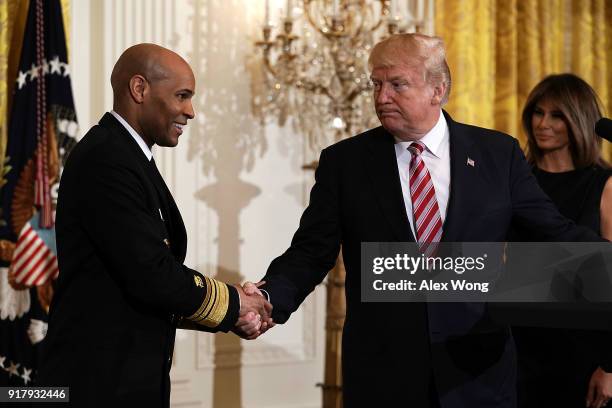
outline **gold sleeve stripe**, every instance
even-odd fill
[[[216,300],[216,286],[213,280],[206,279],[207,294],[200,308],[200,312],[192,316],[192,320],[197,323],[200,323],[200,321],[205,320],[213,306]]]
[[[207,304],[203,310],[199,315],[194,317],[194,321],[201,324],[201,320],[206,320],[212,309],[217,301],[217,297],[218,287],[214,279],[210,279],[207,283],[207,287],[210,288],[210,297]]]
[[[209,305],[212,293],[212,288],[209,279],[205,277],[205,287],[206,293],[202,303],[196,312],[192,315],[188,317],[188,320],[194,320],[200,317],[205,313],[209,313],[204,309],[210,309]]]
[[[227,312],[229,305],[229,292],[228,288],[226,284],[222,282],[215,281],[218,286],[218,292],[217,290],[218,298],[217,307],[213,308],[210,314],[209,320],[215,322],[215,326],[218,326],[223,320]]]
[[[211,278],[205,277],[206,290],[206,294],[201,305],[195,313],[187,318],[189,320],[207,327],[213,328],[219,325],[223,320],[229,307],[229,291],[227,285],[224,283]]]

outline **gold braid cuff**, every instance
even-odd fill
[[[222,322],[227,313],[229,305],[229,291],[227,285],[212,278],[204,277],[205,283],[206,293],[201,305],[195,313],[186,319],[210,328],[215,328]]]

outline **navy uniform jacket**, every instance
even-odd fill
[[[264,279],[274,307],[273,319],[283,324],[334,265],[341,245],[346,269],[346,317],[343,335],[343,376],[345,407],[380,406],[426,407],[430,398],[430,385],[434,382],[442,408],[511,407],[516,405],[515,384],[516,374],[514,347],[508,327],[490,320],[483,303],[360,303],[360,242],[403,242],[414,241],[404,205],[392,135],[383,128],[378,127],[329,147],[322,151],[310,200],[288,250],[272,262]],[[515,223],[535,232],[545,240],[586,241],[600,239],[589,231],[577,228],[560,214],[533,177],[516,140],[499,132],[458,123],[445,113],[450,132],[451,186],[442,240],[449,242],[504,242],[510,225]],[[473,160],[474,166],[466,164],[468,157]]]
[[[176,328],[184,319],[191,327],[209,331],[229,331],[238,318],[239,298],[236,289],[201,274],[183,265],[187,244],[186,231],[177,206],[153,163],[149,162],[127,130],[108,112],[74,148],[67,161],[60,184],[56,222],[59,274],[50,311],[49,329],[44,344],[44,353],[39,375],[39,385],[69,386],[71,406],[78,407],[136,406],[169,407],[170,382],[169,378]]]

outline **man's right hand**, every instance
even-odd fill
[[[247,295],[258,295],[263,297],[270,301],[267,292],[265,296],[259,288],[267,282],[262,281],[255,283],[248,281],[241,286]],[[262,333],[271,328],[275,326],[275,324],[272,319],[270,319],[262,322]]]
[[[239,292],[241,305],[239,314],[239,318],[233,331],[241,337],[247,339],[254,339],[274,325],[272,318],[272,305],[262,296],[259,290],[256,292],[249,290],[247,294],[242,287],[235,285],[235,287]]]

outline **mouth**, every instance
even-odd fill
[[[380,119],[381,118],[388,118],[395,117],[399,116],[399,113],[394,111],[379,111],[378,115]]]
[[[179,135],[183,133],[183,127],[187,125],[186,124],[178,123],[179,122],[175,122],[173,123],[174,127],[178,130]]]

